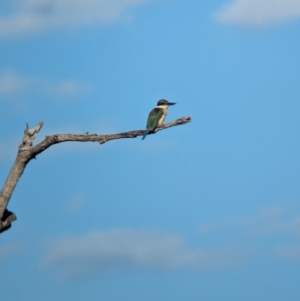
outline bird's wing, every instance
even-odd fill
[[[162,110],[158,108],[154,108],[149,114],[147,122],[147,124],[146,128],[150,130],[154,130],[157,127],[159,119],[163,116],[163,112]]]

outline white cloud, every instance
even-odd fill
[[[63,204],[63,208],[66,213],[70,215],[74,215],[80,213],[84,205],[85,201],[83,195],[80,193],[75,193],[71,198],[67,199],[65,203]]]
[[[120,19],[128,10],[130,8],[140,5],[151,0],[32,0],[16,1],[16,0],[12,3],[14,4],[13,13],[7,16],[2,16],[0,19],[0,36],[22,35],[26,34],[43,32],[59,28],[74,28],[86,25],[104,23],[111,23]]]
[[[58,84],[57,89],[58,94],[59,94],[66,97],[71,98],[77,97],[79,95],[83,92],[88,90],[88,86],[86,85],[80,84],[80,83],[73,80],[66,80]]]
[[[52,243],[50,251],[43,261],[45,266],[56,266],[61,269],[64,277],[69,278],[83,276],[87,274],[91,274],[123,269],[135,270],[144,269],[169,270],[181,268],[188,268],[207,269],[225,267],[225,268],[238,266],[246,260],[245,252],[237,252],[231,248],[227,248],[220,250],[190,250],[185,243],[184,239],[179,235],[166,234],[151,230],[144,230],[136,231],[129,229],[117,229],[106,231],[96,231],[82,236],[66,237],[57,240]]]
[[[1,246],[0,247],[0,260],[2,260],[15,254],[16,253],[20,252],[23,248],[24,250],[24,245],[20,243],[6,243],[5,245]]]
[[[300,0],[236,0],[225,6],[225,8],[216,14],[215,17],[217,21],[224,24],[228,24],[239,25],[247,27],[258,28],[264,27],[300,18]]]
[[[279,205],[260,209],[256,214],[248,217],[237,219],[232,219],[221,222],[204,223],[200,228],[200,234],[211,234],[223,231],[230,231],[239,230],[243,236],[247,235],[248,238],[257,239],[262,239],[268,237],[276,237],[283,236],[298,239],[300,238],[300,213],[292,212],[290,205]]]
[[[6,70],[0,74],[0,96],[10,96],[18,94],[24,91],[30,84],[26,78],[20,76],[14,72],[10,70]]]
[[[17,96],[21,95],[28,92],[33,92],[54,97],[60,97],[66,100],[73,99],[89,92],[90,88],[90,85],[81,82],[77,80],[71,79],[66,79],[59,81],[54,81],[47,78],[38,77],[21,75],[16,72],[12,70],[4,70],[0,75],[0,100],[5,97],[5,98]]]
[[[275,256],[279,257],[278,258],[300,262],[300,246],[298,245],[296,246],[281,246],[276,248],[274,252]]]
[[[206,234],[210,236],[209,240],[213,243],[213,247],[208,247],[203,236],[199,239],[205,243],[206,247],[190,248],[182,235],[174,234],[167,234],[159,231],[145,230],[119,229],[104,231],[95,231],[81,236],[65,237],[52,241],[48,253],[43,260],[43,264],[48,267],[58,268],[64,278],[71,278],[117,270],[138,270],[149,269],[159,271],[171,271],[175,269],[192,268],[198,270],[227,269],[239,268],[250,262],[261,254],[275,255],[278,259],[300,260],[300,249],[299,245],[300,231],[300,215],[292,206],[285,205],[283,206],[275,206],[261,209],[254,215],[241,219],[234,219],[229,221],[205,224],[200,228],[202,235]],[[290,244],[282,245],[283,240]],[[296,245],[291,247],[290,242]]]
[[[274,256],[278,259],[285,259],[300,262],[300,213],[291,206],[286,205],[282,206],[276,206],[262,209],[257,213],[249,217],[241,219],[233,219],[221,222],[203,224],[200,228],[200,233],[203,235],[208,235],[218,237],[222,236],[226,237],[230,237],[235,244],[245,243],[254,247],[258,252],[267,253]],[[285,244],[281,244],[284,240]]]

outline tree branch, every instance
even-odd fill
[[[34,128],[30,129],[26,123],[26,128],[24,132],[24,136],[18,150],[18,154],[16,159],[0,193],[0,233],[10,228],[12,221],[16,220],[16,215],[6,209],[14,189],[18,181],[22,175],[27,164],[39,154],[54,144],[73,141],[74,142],[98,142],[100,145],[112,140],[127,138],[135,138],[144,134],[144,130],[137,130],[115,134],[101,135],[85,133],[86,134],[59,134],[48,136],[46,136],[44,140],[35,146],[33,146],[33,141],[45,122],[39,122]],[[174,126],[183,125],[191,121],[191,117],[183,117],[163,125],[148,134],[153,134],[157,132]]]

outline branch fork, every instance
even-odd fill
[[[134,138],[138,136],[143,136],[145,130],[137,130],[115,134],[101,135],[93,134],[91,135],[87,132],[83,134],[57,134],[50,136],[46,136],[44,140],[33,147],[33,141],[45,122],[39,122],[35,127],[30,129],[27,123],[22,141],[19,147],[17,156],[9,174],[0,193],[0,233],[10,228],[12,222],[18,219],[14,213],[7,210],[7,206],[16,185],[23,173],[27,164],[39,154],[54,144],[73,141],[74,142],[97,142],[100,144],[104,144],[111,140],[127,138]],[[157,128],[148,135],[154,134],[157,132],[174,126],[183,125],[191,122],[191,118],[189,116],[183,117],[161,126]]]

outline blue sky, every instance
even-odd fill
[[[59,133],[114,133],[144,128],[148,113],[162,97],[178,104],[169,109],[166,122],[187,115],[192,116],[192,123],[162,131],[141,141],[141,138],[113,141],[103,145],[89,143],[68,143],[52,146],[29,163],[14,192],[8,208],[17,214],[18,219],[10,230],[0,235],[0,278],[2,285],[1,298],[11,300],[103,300],[108,301],[145,300],[180,300],[234,301],[299,300],[300,244],[300,185],[299,100],[300,0],[220,0],[216,1],[112,0],[1,0],[0,8],[0,182],[4,183],[13,162],[27,122],[31,127],[40,121],[46,122],[35,141],[39,142],[47,135]]]

